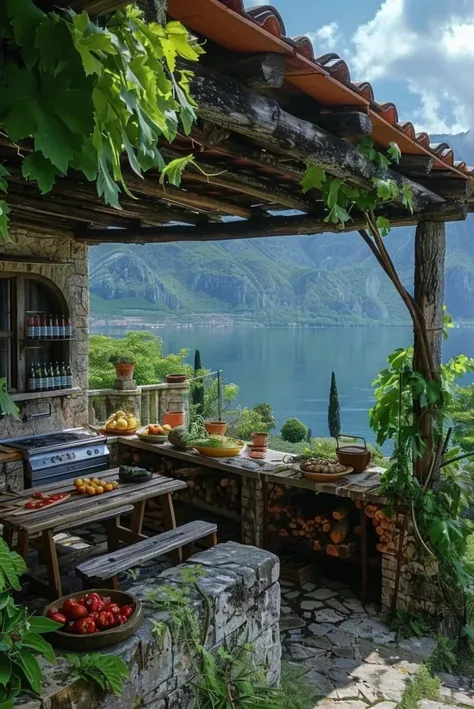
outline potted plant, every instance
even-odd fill
[[[117,378],[123,380],[132,380],[135,366],[136,362],[134,358],[129,355],[124,355],[114,354],[109,357],[109,362],[113,364],[115,368]]]
[[[226,432],[228,424],[224,421],[206,421],[204,425],[206,430],[209,435],[215,435],[224,436]]]
[[[0,418],[10,416],[19,421],[20,419],[19,412],[17,407],[13,399],[8,392],[7,386],[7,382],[6,378],[0,378]]]

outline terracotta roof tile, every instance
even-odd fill
[[[186,26],[231,51],[243,53],[273,51],[287,54],[286,73],[286,82],[328,107],[352,106],[368,112],[372,119],[374,127],[372,136],[377,143],[386,146],[392,141],[397,142],[403,154],[422,155],[432,154],[435,159],[434,169],[450,169],[463,176],[473,179],[474,170],[461,161],[454,161],[454,153],[448,144],[430,145],[430,137],[426,132],[417,133],[411,122],[400,122],[396,104],[376,102],[373,89],[369,82],[352,82],[348,65],[337,53],[329,53],[315,57],[314,47],[309,37],[303,36],[292,38],[287,37],[283,19],[277,9],[269,4],[246,8],[242,0],[168,0],[168,11],[171,16],[182,21]]]

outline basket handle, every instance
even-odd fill
[[[337,448],[339,448],[339,439],[344,438],[346,438],[356,440],[362,440],[364,443],[364,447],[367,451],[367,445],[366,441],[364,437],[360,436],[345,434],[339,434],[336,438],[337,444]]]

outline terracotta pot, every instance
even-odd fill
[[[209,435],[220,435],[224,436],[226,432],[228,424],[222,421],[212,421],[204,423],[205,428]]]
[[[185,421],[185,415],[183,411],[179,412],[165,412],[163,419],[163,425],[169,425],[173,428],[179,426],[184,425]]]
[[[125,363],[118,363],[114,365],[116,373],[117,378],[123,380],[132,380],[135,366],[135,364]]]
[[[184,383],[187,379],[186,375],[184,374],[170,374],[165,377],[167,383],[174,384],[180,383]]]
[[[250,445],[248,447],[249,452],[248,454],[250,458],[257,459],[261,459],[261,460],[265,459],[266,454],[268,450],[266,446],[262,446]]]
[[[267,446],[268,440],[268,434],[266,433],[252,433],[252,441],[254,446],[259,447],[263,447]]]

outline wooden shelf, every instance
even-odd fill
[[[50,390],[38,392],[28,392],[12,393],[11,396],[14,401],[25,401],[45,399],[60,397],[65,397],[80,394],[83,390],[79,387],[72,387],[72,388],[56,390]]]
[[[175,501],[177,502],[195,507],[209,512],[218,516],[225,517],[237,523],[241,523],[241,516],[234,512],[227,510],[223,508],[218,508],[208,504],[200,500],[186,500],[180,499]]]
[[[73,341],[77,338],[71,337],[73,338],[51,338],[31,339],[27,339],[25,342],[24,349],[36,349],[40,348],[43,343],[64,343]]]

